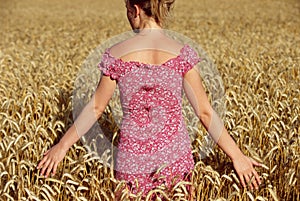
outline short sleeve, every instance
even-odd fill
[[[198,53],[192,48],[188,45],[185,45],[181,52],[181,56],[184,62],[182,63],[180,71],[182,75],[182,76],[187,72],[190,70],[197,64],[201,61],[201,58],[199,58]]]
[[[116,72],[115,74],[116,59],[110,55],[109,50],[110,49],[106,49],[106,50],[103,54],[100,63],[98,65],[99,70],[102,71],[103,75],[109,76],[113,79],[117,79]]]

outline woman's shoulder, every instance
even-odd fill
[[[110,54],[116,58],[118,58],[122,57],[122,56],[127,54],[133,50],[138,48],[138,46],[135,41],[134,38],[131,38],[124,40],[113,45],[109,48],[108,49]]]

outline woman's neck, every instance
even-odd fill
[[[154,33],[161,33],[162,29],[162,27],[153,20],[148,20],[150,21],[145,22],[141,27],[138,32],[139,35],[146,35],[150,33],[151,33],[151,35]]]
[[[140,30],[145,29],[162,29],[161,25],[156,22],[153,18],[148,19],[150,20],[145,20],[145,21],[141,23]]]

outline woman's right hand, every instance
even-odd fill
[[[63,146],[59,143],[58,143],[45,152],[42,159],[39,163],[37,167],[37,169],[41,169],[40,175],[43,176],[48,177],[51,172],[51,176],[54,176],[56,172],[58,163],[63,159],[66,154],[67,150],[63,148]]]

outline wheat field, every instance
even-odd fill
[[[73,122],[72,113],[72,94],[75,79],[82,63],[92,50],[111,37],[130,30],[126,17],[124,0],[75,0],[53,1],[37,0],[0,0],[0,48],[0,76],[0,200],[115,200],[114,191],[124,184],[116,180],[110,168],[98,158],[89,153],[80,142],[71,147],[63,161],[59,164],[57,174],[53,177],[45,178],[40,176],[36,167],[44,152],[56,143]],[[265,165],[257,169],[263,180],[259,190],[252,191],[242,188],[229,158],[216,146],[211,154],[203,160],[195,157],[196,166],[193,173],[194,197],[198,201],[219,200],[257,200],[261,201],[274,200],[300,201],[300,116],[300,2],[296,0],[226,0],[177,0],[174,9],[173,19],[168,28],[183,34],[200,44],[212,59],[221,75],[226,93],[226,115],[224,121],[229,132],[245,154],[254,158]],[[185,200],[185,188],[180,183],[175,187],[162,193],[166,200]],[[122,200],[141,200],[140,195],[129,195],[123,191]],[[164,190],[158,189],[150,193],[154,194]],[[109,107],[105,114],[109,116],[110,112]],[[196,152],[198,143],[193,143]]]

